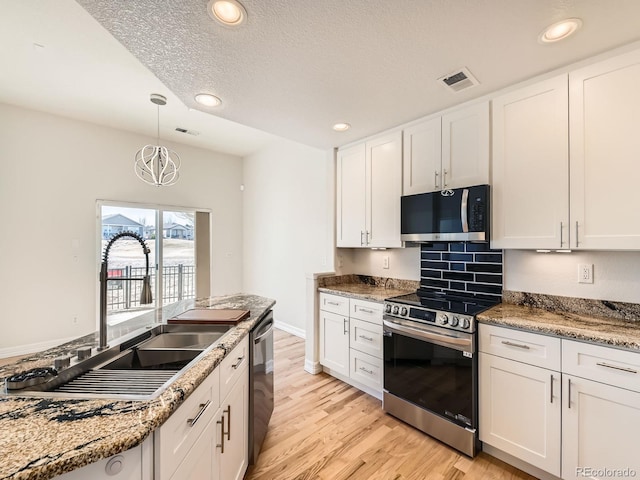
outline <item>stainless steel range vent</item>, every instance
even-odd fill
[[[438,79],[446,88],[456,93],[479,84],[478,80],[476,79],[466,67],[464,67],[458,70]]]

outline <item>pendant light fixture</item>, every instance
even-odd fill
[[[134,169],[137,176],[146,183],[155,186],[170,186],[176,183],[179,178],[179,170],[181,163],[180,158],[177,153],[165,147],[160,145],[159,136],[159,107],[167,104],[165,96],[158,94],[151,94],[150,101],[157,106],[157,145],[146,145],[136,152],[135,158]]]

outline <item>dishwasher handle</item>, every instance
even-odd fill
[[[273,333],[273,323],[271,323],[268,329],[263,333],[259,336],[254,339],[254,344],[257,345],[265,341],[267,337]]]

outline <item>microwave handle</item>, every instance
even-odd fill
[[[469,190],[464,188],[462,192],[461,209],[461,215],[462,231],[465,233],[469,232],[468,217],[468,202]]]

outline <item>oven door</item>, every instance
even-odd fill
[[[475,335],[440,328],[385,316],[384,325],[384,390],[463,427],[473,429],[477,428],[477,361],[475,354]]]

